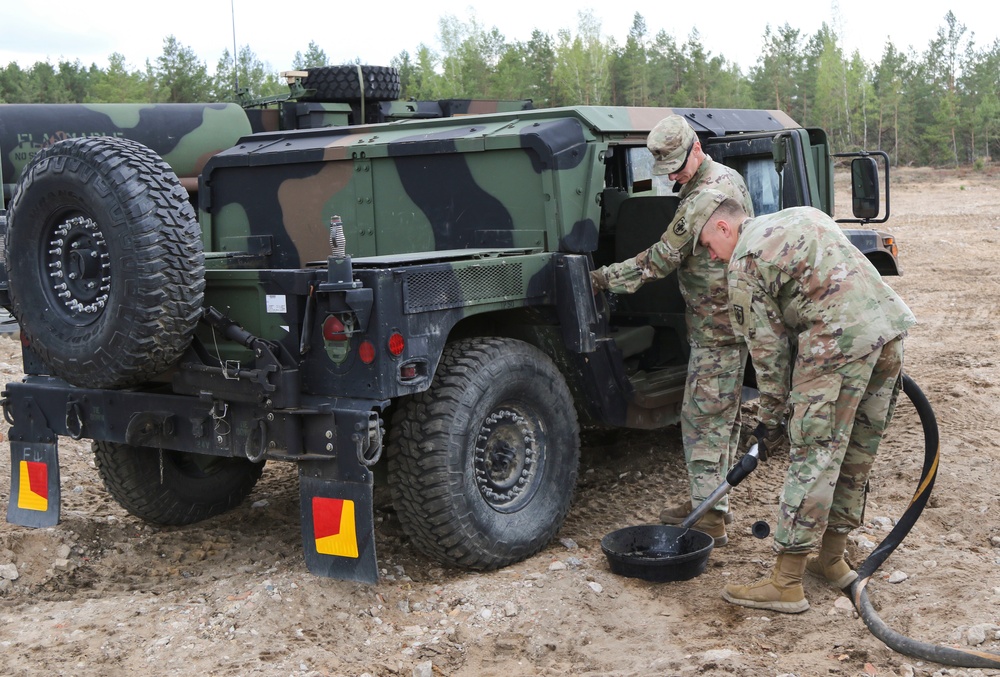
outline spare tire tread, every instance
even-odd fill
[[[186,192],[169,166],[147,147],[128,139],[97,137],[65,140],[37,154],[22,175],[10,206],[6,246],[12,311],[37,354],[54,374],[76,385],[92,387],[124,387],[145,381],[167,370],[189,346],[204,303],[204,259],[200,231]],[[78,313],[61,301],[47,269],[46,251],[72,215],[95,222],[110,260],[111,282],[104,309]]]
[[[364,99],[375,101],[391,101],[399,98],[401,89],[399,73],[397,69],[391,67],[371,66],[360,66],[364,82],[362,87],[358,81],[358,65],[341,65],[339,66],[327,66],[307,69],[308,74],[301,83],[307,89],[312,89],[316,92],[301,99],[305,101],[352,102]]]

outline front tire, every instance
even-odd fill
[[[136,517],[159,525],[187,525],[221,514],[238,506],[250,493],[262,474],[264,463],[253,463],[245,459],[198,454],[108,442],[95,442],[92,446],[98,471],[108,491],[119,505]]]
[[[396,514],[417,549],[447,564],[486,571],[502,567],[534,555],[554,537],[568,512],[576,482],[579,460],[579,430],[570,390],[553,362],[537,348],[520,341],[497,338],[460,340],[446,348],[430,389],[409,399],[393,416],[388,451],[389,480]]]

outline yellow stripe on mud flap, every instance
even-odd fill
[[[17,508],[44,512],[48,511],[48,468],[44,463],[32,462],[21,460],[19,467],[19,482]]]
[[[350,500],[318,497],[313,497],[313,524],[317,554],[354,558],[359,558],[354,501]]]

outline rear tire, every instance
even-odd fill
[[[131,514],[144,520],[161,525],[187,525],[221,514],[238,506],[251,492],[262,474],[264,463],[253,463],[245,459],[180,452],[108,442],[95,442],[92,446],[98,471],[107,489],[117,503]]]
[[[11,308],[31,346],[53,374],[81,387],[113,388],[134,385],[168,370],[189,346],[202,311],[205,284],[204,261],[200,230],[186,192],[173,172],[154,152],[137,142],[109,137],[69,139],[40,151],[24,170],[7,214],[6,257]]]
[[[496,338],[463,340],[447,346],[429,391],[410,397],[393,416],[388,449],[389,481],[396,512],[404,530],[418,549],[444,563],[472,569],[496,569],[524,559],[538,552],[553,538],[565,519],[574,492],[579,460],[579,430],[570,390],[553,362],[537,348],[520,341]]]

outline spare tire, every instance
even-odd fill
[[[329,66],[307,69],[308,75],[300,82],[304,88],[315,90],[314,94],[301,97],[302,101],[325,101],[329,102],[370,100],[377,101],[390,101],[400,98],[400,79],[398,70],[390,67],[348,65],[341,66]],[[359,67],[363,81],[359,84]]]
[[[65,140],[39,152],[24,170],[9,208],[5,247],[11,308],[24,336],[52,374],[81,387],[122,388],[141,382],[167,370],[189,346],[202,310],[205,286],[204,257],[199,228],[185,189],[164,161],[142,144],[122,138],[98,137]]]

